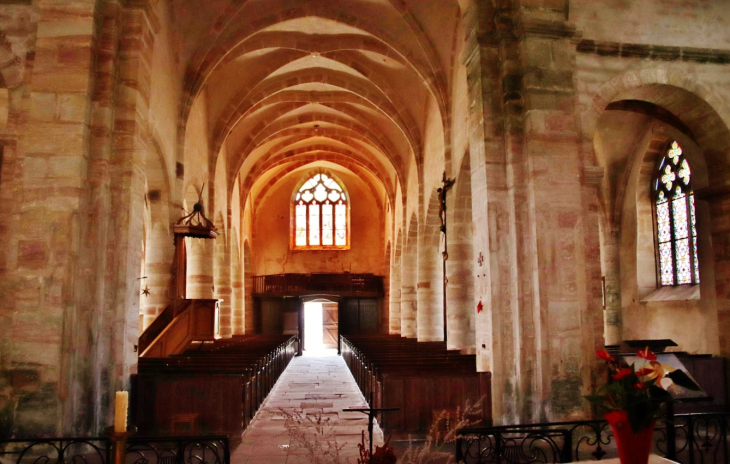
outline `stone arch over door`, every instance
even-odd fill
[[[449,349],[457,349],[471,353],[475,353],[475,331],[474,322],[476,302],[474,292],[474,262],[472,219],[470,154],[466,153],[462,160],[462,164],[451,196],[447,197],[448,201],[449,220],[447,226],[448,249],[446,298],[447,308],[447,328],[448,332],[447,345]]]

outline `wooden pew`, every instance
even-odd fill
[[[420,343],[413,339],[405,339],[396,335],[351,335],[340,337],[342,355],[367,400],[373,394],[373,408],[401,408],[396,412],[385,413],[379,423],[387,435],[427,432],[436,416],[445,410],[450,414],[455,413],[456,409],[464,406],[467,400],[472,404],[484,397],[481,413],[482,424],[491,425],[491,373],[476,373],[476,356],[447,350],[444,342],[428,342]]]
[[[139,358],[138,374],[132,375],[131,408],[131,423],[139,427],[138,435],[170,435],[173,431],[173,423],[176,417],[183,415],[196,417],[200,434],[226,434],[234,441],[240,439],[240,435],[296,352],[296,337],[277,335],[254,335],[237,337],[194,346],[183,354],[164,358]]]

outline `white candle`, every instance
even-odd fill
[[[119,433],[126,432],[127,428],[127,420],[128,398],[128,392],[124,391],[117,391],[115,399],[115,417],[114,432]]]

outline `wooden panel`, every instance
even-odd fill
[[[147,349],[141,353],[140,357],[165,357],[184,352],[193,341],[205,341],[214,340],[217,314],[217,300],[211,299],[203,300],[185,300],[191,302],[185,309],[178,313],[151,343]]]
[[[337,348],[339,335],[338,332],[338,303],[322,303],[323,315],[323,347],[329,349]]]
[[[184,414],[197,414],[200,434],[224,434],[234,436],[242,432],[243,416],[242,392],[243,386],[243,376],[193,376],[189,377],[162,375],[133,375],[134,396],[140,399],[136,403],[135,419],[141,435],[159,434],[169,436],[172,432],[172,423],[175,415]]]

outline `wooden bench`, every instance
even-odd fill
[[[379,422],[386,434],[422,433],[428,431],[435,417],[446,411],[451,414],[458,408],[463,408],[468,400],[472,405],[484,397],[479,419],[486,425],[491,425],[491,373],[477,373],[476,368],[476,356],[447,350],[444,342],[426,342],[420,343],[413,339],[405,339],[396,335],[342,335],[340,341],[342,355],[366,399],[373,397],[373,408],[400,408],[397,412],[384,413]]]
[[[191,348],[183,354],[162,358],[139,358],[138,373],[132,376],[131,407],[131,422],[137,426],[139,435],[172,435],[176,417],[195,415],[197,419],[195,425],[203,434],[226,434],[233,440],[239,440],[241,434],[276,381],[296,353],[296,337],[280,335],[257,335],[217,341]]]

